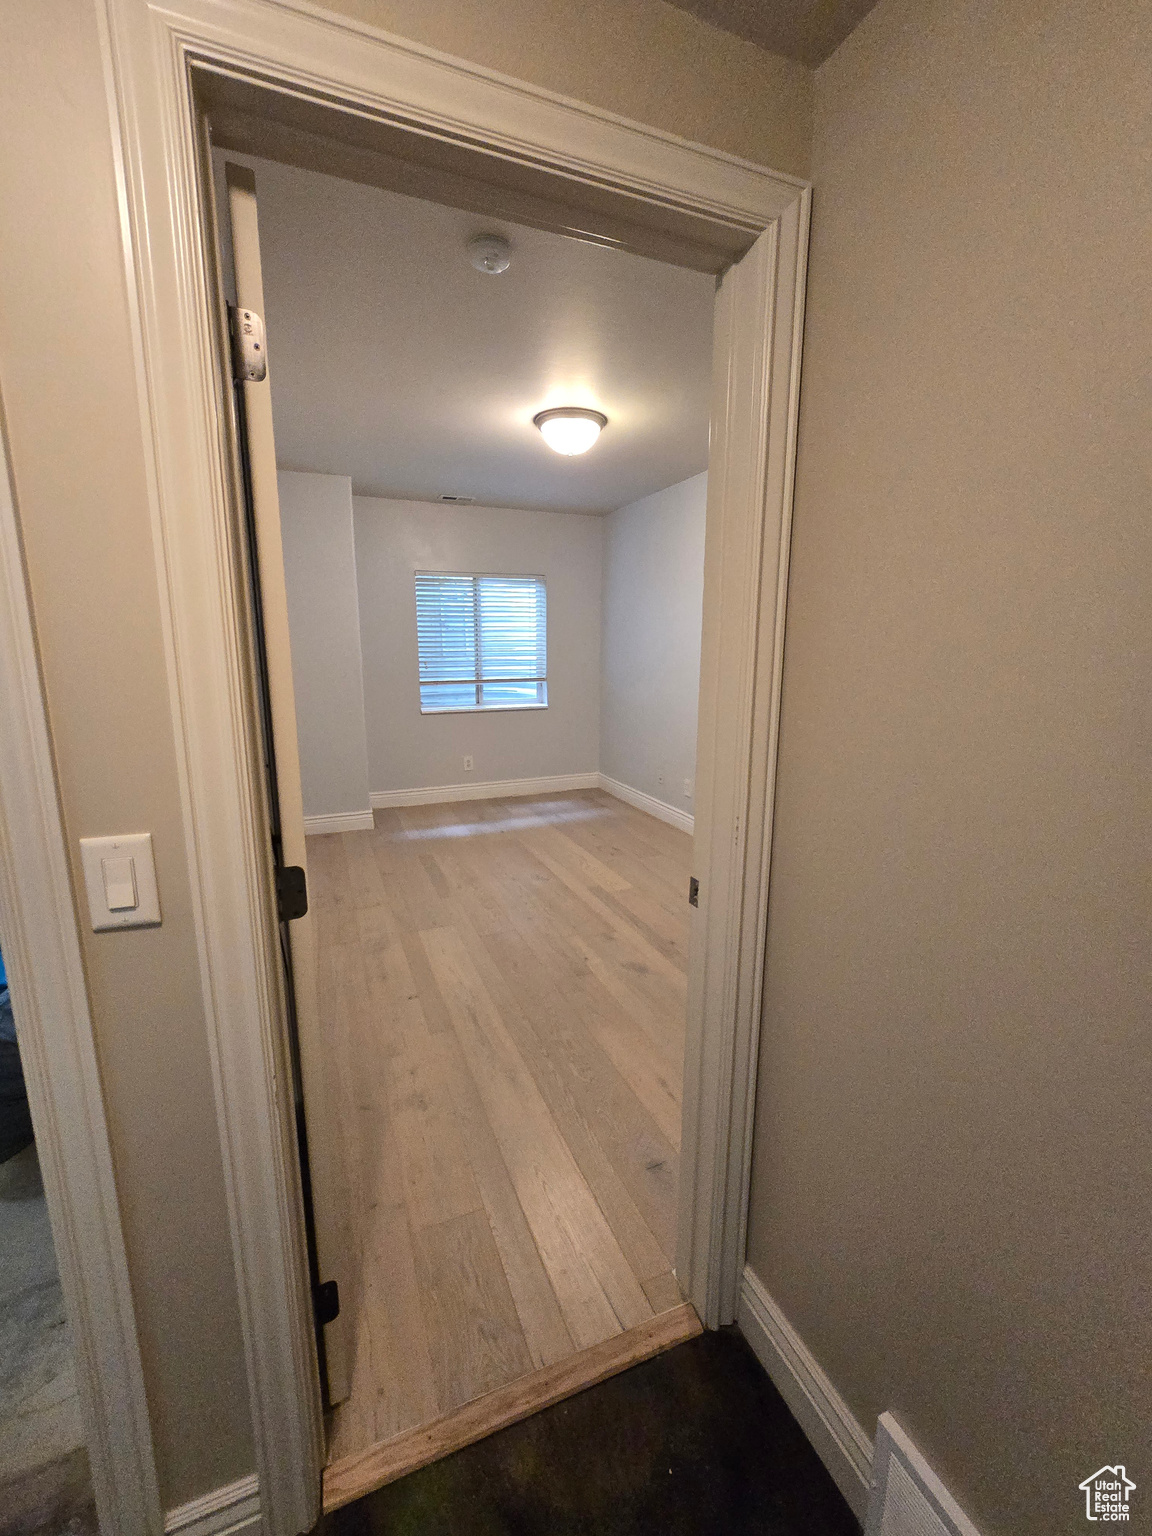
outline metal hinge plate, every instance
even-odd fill
[[[317,1322],[321,1327],[331,1323],[339,1316],[340,1306],[338,1284],[334,1279],[318,1284],[314,1297],[314,1307]]]
[[[257,382],[265,380],[267,369],[265,331],[261,316],[254,311],[230,306],[229,311],[234,377],[239,382]]]
[[[693,907],[698,907],[699,903],[699,881],[697,877],[691,876],[689,882],[688,902]]]
[[[288,922],[304,916],[308,910],[308,900],[305,870],[298,866],[277,867],[276,874],[276,889],[279,921]]]

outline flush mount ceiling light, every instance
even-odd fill
[[[575,407],[561,407],[541,411],[533,419],[548,446],[559,454],[570,456],[586,453],[597,440],[601,431],[607,424],[607,417],[600,412],[590,409]]]

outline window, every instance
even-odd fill
[[[547,706],[546,647],[546,591],[543,577],[416,572],[415,576],[421,711],[539,708]]]

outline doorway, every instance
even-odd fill
[[[240,383],[238,429],[246,436],[257,656],[266,671],[272,843],[306,873],[309,910],[287,923],[319,1284],[338,1290],[339,1310],[321,1334],[328,1392],[326,1503],[348,1494],[351,1472],[424,1457],[428,1424],[453,1437],[465,1417],[474,1430],[555,1391],[558,1368],[570,1387],[699,1330],[673,1275],[680,1140],[714,278],[593,241],[489,219],[319,173],[215,150],[214,176],[230,302],[262,320],[265,377]],[[532,417],[572,396],[603,408],[603,440],[581,457],[553,453]],[[473,261],[479,244],[503,255],[496,273]]]
[[[670,249],[720,276],[706,558],[695,842],[700,904],[692,917],[677,1278],[707,1327],[733,1317],[741,1269],[768,860],[808,203],[807,188],[791,179],[676,140],[311,13],[269,12],[237,0],[224,21],[207,0],[189,0],[178,19],[159,9],[114,27],[109,47],[124,169],[130,286],[140,305],[142,411],[155,456],[155,504],[179,711],[178,753],[188,786],[188,837],[195,867],[195,901],[249,1366],[264,1520],[272,1532],[294,1532],[314,1519],[319,1483],[319,1399],[306,1345],[310,1312],[290,1119],[273,1063],[280,1059],[283,1021],[269,936],[275,912],[253,763],[250,693],[236,659],[244,653],[227,458],[221,434],[215,336],[204,285],[207,257],[196,94],[207,77],[236,83],[248,113],[298,144],[312,142],[318,113],[345,154],[396,175],[458,179],[462,166],[482,165],[488,185],[540,220],[576,218],[663,260]]]

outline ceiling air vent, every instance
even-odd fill
[[[454,494],[443,494],[438,497],[438,501],[445,504],[462,505],[470,505],[475,503],[475,496]]]
[[[920,1452],[889,1412],[880,1417],[874,1450],[871,1494],[864,1536],[980,1536],[977,1531]]]

